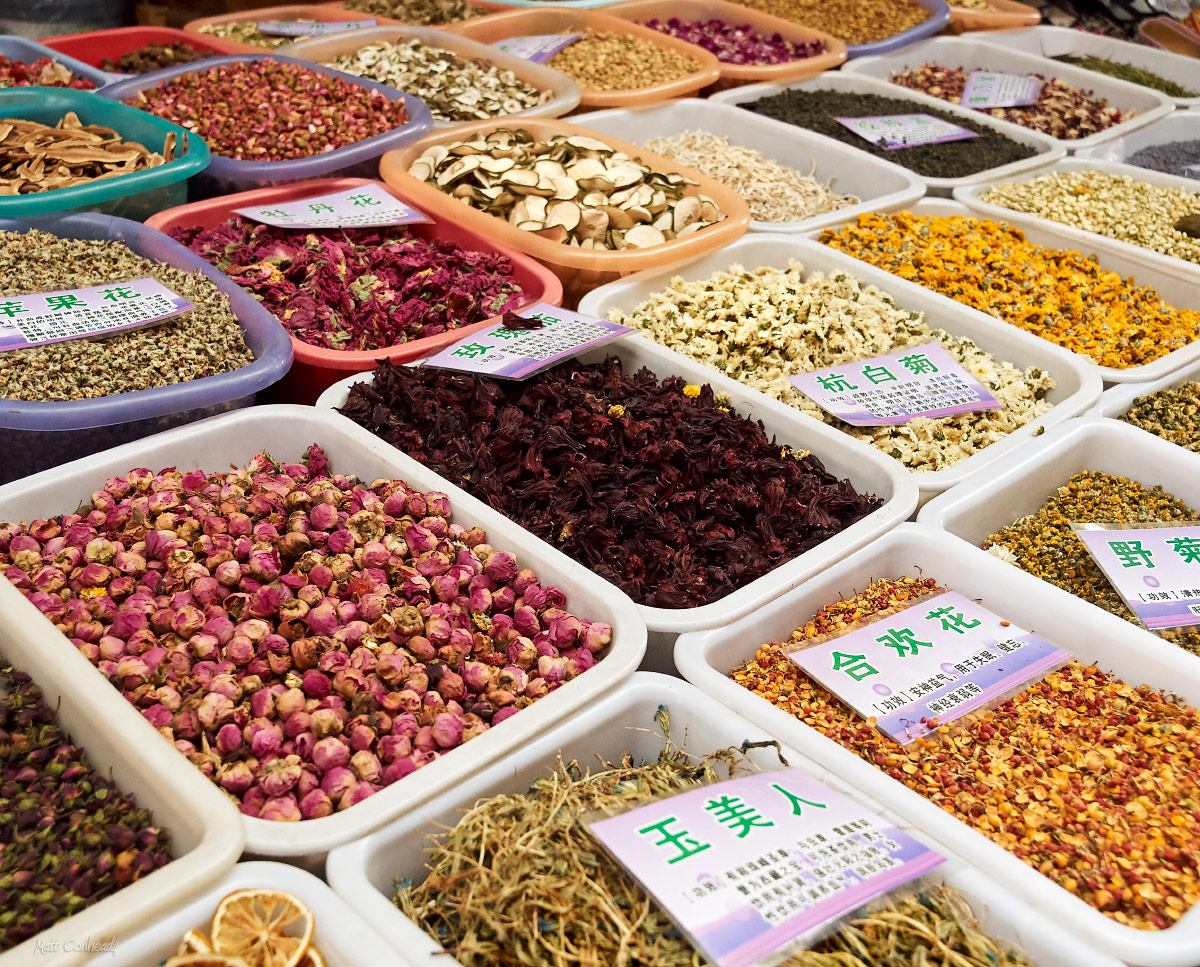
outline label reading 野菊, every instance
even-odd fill
[[[1150,630],[1200,625],[1200,522],[1184,522],[1132,528],[1099,524],[1072,524],[1073,529],[1099,567],[1143,625]]]
[[[959,140],[977,137],[977,133],[926,114],[908,114],[904,115],[856,117],[835,117],[838,122],[871,143],[886,150],[891,150],[928,144]]]
[[[259,32],[267,35],[306,37],[326,36],[342,32],[376,26],[377,22],[374,18],[349,21],[319,21],[315,22],[295,21],[276,21],[258,22],[256,26]]]
[[[975,109],[1026,106],[1037,103],[1044,83],[1036,77],[985,71],[973,71],[968,75],[961,99],[961,104]]]
[[[878,729],[904,745],[930,731],[930,718],[946,723],[999,700],[1070,660],[1070,654],[1003,619],[957,592],[948,591],[920,599],[902,610],[787,654],[791,660],[865,718],[876,717]]]
[[[235,213],[250,219],[278,227],[293,229],[356,228],[431,222],[425,214],[398,200],[377,183],[368,183],[358,187],[310,197],[300,201],[235,209]]]
[[[822,928],[875,897],[923,875],[943,862],[943,857],[862,806],[799,769],[792,768],[728,780],[681,793],[617,815],[587,822],[588,830],[651,895],[715,967],[749,967],[789,947],[807,946],[821,937]]]
[[[902,424],[918,417],[937,417],[1002,407],[1000,403],[938,343],[934,342],[888,354],[790,377],[789,381],[829,413],[853,425],[870,426]]]
[[[522,59],[537,63],[546,63],[556,54],[582,37],[580,33],[571,34],[555,34],[512,37],[495,43],[493,46]]]
[[[110,335],[154,324],[192,310],[195,306],[151,277],[85,288],[18,296],[0,297],[0,352],[77,339]]]
[[[518,312],[521,317],[540,321],[541,326],[531,329],[511,329],[501,323],[465,337],[418,364],[508,379],[521,380],[599,345],[632,332],[631,328],[540,302]]]

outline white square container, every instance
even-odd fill
[[[798,233],[824,228],[865,211],[895,211],[920,199],[925,193],[925,184],[908,170],[806,129],[779,123],[728,104],[698,99],[681,99],[634,109],[600,111],[574,117],[574,122],[642,146],[650,140],[699,129],[728,139],[732,144],[756,150],[772,160],[796,169],[822,183],[831,182],[834,192],[859,196],[861,203],[831,212],[789,222],[769,222],[751,218],[749,232]]]
[[[646,339],[626,337],[576,357],[580,364],[600,362],[610,355],[620,357],[627,372],[644,366],[661,378],[680,375],[690,383],[708,383],[730,398],[732,407],[739,415],[762,422],[767,432],[782,443],[811,450],[834,476],[852,481],[858,493],[876,494],[883,502],[883,506],[831,538],[712,603],[695,608],[669,609],[637,605],[649,629],[649,648],[643,670],[672,672],[671,655],[676,635],[687,631],[719,626],[758,607],[908,518],[917,506],[918,488],[894,460],[815,420],[804,418],[796,411]],[[346,378],[327,389],[315,404],[321,409],[334,409],[345,404],[351,384],[371,381],[373,374],[365,373]],[[459,491],[444,480],[440,488],[454,498]],[[376,444],[396,453],[391,447],[376,440]],[[615,591],[615,586],[601,581],[604,586]]]
[[[1066,149],[1057,141],[1049,136],[1008,123],[920,92],[906,90],[874,77],[843,72],[828,72],[811,79],[785,84],[754,84],[722,91],[710,97],[708,102],[736,105],[752,102],[788,90],[849,92],[870,94],[911,100],[916,104],[968,119],[980,126],[993,129],[1014,141],[1034,148],[1037,152],[1028,158],[984,170],[958,178],[942,178],[922,175],[905,168],[915,178],[923,183],[929,195],[949,196],[956,187],[983,183],[1046,167],[1066,156]],[[783,131],[807,130],[797,126],[742,109],[745,114],[770,124],[780,132],[777,137],[780,144],[784,141]],[[830,142],[846,147],[854,147],[829,137]],[[859,151],[862,156],[875,160],[879,159],[865,151]],[[809,132],[825,140],[825,136]]]
[[[1093,408],[1086,414],[1116,419],[1129,411],[1136,398],[1163,390],[1176,388],[1186,383],[1200,381],[1200,360],[1150,383],[1116,385],[1105,390]]]
[[[27,520],[69,512],[109,477],[136,467],[219,470],[232,464],[242,466],[260,449],[295,460],[314,441],[323,448],[334,471],[370,480],[382,477],[403,479],[416,488],[449,494],[454,522],[483,526],[492,545],[515,553],[521,566],[531,566],[542,580],[562,588],[572,613],[611,624],[614,636],[602,659],[591,669],[504,722],[346,810],[322,818],[289,823],[242,816],[248,853],[290,858],[316,869],[329,849],[365,835],[529,741],[559,719],[572,715],[633,672],[645,653],[646,631],[641,616],[627,596],[530,534],[342,416],[302,406],[278,405],[257,407],[205,420],[79,460],[0,488],[0,520]],[[141,718],[54,626],[5,581],[0,580],[0,589],[17,597],[24,611],[0,609],[0,642],[20,628],[24,634],[63,667],[73,664],[84,687]],[[160,741],[161,747],[213,792],[220,792],[169,745]]]
[[[1016,74],[1039,73],[1046,77],[1056,77],[1073,86],[1092,93],[1118,109],[1127,120],[1095,134],[1079,139],[1053,139],[1060,145],[1070,150],[1088,147],[1110,140],[1170,113],[1174,107],[1172,100],[1162,93],[1069,64],[1052,61],[1045,57],[971,37],[939,37],[926,40],[891,54],[857,59],[845,65],[844,70],[849,74],[869,76],[890,83],[892,74],[929,63],[949,68],[998,71]],[[1021,126],[1005,121],[1006,128]],[[893,90],[908,90],[891,84]]]
[[[1118,924],[1065,890],[974,829],[799,720],[734,682],[728,672],[753,656],[760,643],[783,640],[822,607],[865,588],[875,578],[907,574],[932,578],[1079,657],[1136,683],[1148,682],[1168,688],[1192,703],[1200,702],[1200,661],[1151,634],[1047,584],[950,535],[919,525],[905,524],[767,606],[723,628],[681,636],[676,644],[676,662],[686,679],[783,742],[797,749],[918,829],[930,830],[940,843],[975,866],[991,883],[1015,894],[1081,940],[1138,967],[1193,967],[1200,951],[1200,905],[1188,912],[1178,924],[1165,931],[1144,931]],[[1083,951],[1057,954],[1078,967],[1093,964],[1092,954]]]
[[[1033,444],[995,463],[986,474],[971,475],[961,486],[928,503],[918,515],[918,522],[947,531],[979,547],[988,536],[1040,508],[1071,476],[1086,469],[1129,477],[1148,487],[1159,485],[1191,506],[1200,509],[1200,455],[1178,447],[1157,436],[1117,420],[1090,416],[1068,422],[1048,431]],[[1197,658],[1177,649],[1192,661]]]
[[[1194,269],[1177,259],[1168,259],[1179,268],[1169,269],[1158,263],[1148,263],[1133,257],[1128,251],[1130,247],[1091,233],[1079,233],[1053,222],[1021,216],[1017,213],[991,206],[984,212],[952,200],[927,198],[908,208],[914,214],[942,217],[959,216],[984,217],[1018,226],[1029,241],[1036,245],[1068,250],[1077,250],[1094,257],[1103,268],[1119,273],[1124,278],[1133,277],[1137,284],[1153,286],[1164,300],[1175,307],[1200,310],[1200,267]],[[1142,384],[1155,380],[1200,360],[1200,339],[1151,362],[1122,369],[1097,365],[1092,358],[1083,354],[1071,353],[1088,364],[1097,367],[1105,384],[1137,382]],[[1017,327],[987,313],[1010,329]]]
[[[1179,141],[1200,140],[1200,112],[1178,110],[1169,115],[1117,139],[1075,153],[1072,158],[1130,164],[1128,157],[1145,147]],[[1173,176],[1200,182],[1200,159],[1193,176]],[[1153,170],[1136,165],[1130,165],[1139,171],[1153,174]],[[1195,70],[1200,79],[1200,63]],[[1194,190],[1200,190],[1200,185],[1196,185]]]
[[[0,654],[39,685],[63,730],[85,751],[92,769],[111,778],[122,792],[133,795],[139,807],[149,809],[155,824],[170,830],[173,859],[166,865],[0,955],[0,967],[73,967],[87,959],[86,943],[102,944],[142,922],[146,917],[161,916],[232,869],[242,851],[244,836],[240,813],[226,795],[199,772],[96,672],[87,660],[6,580],[0,577]],[[76,507],[80,494],[76,492],[68,499]],[[47,629],[61,641],[47,641]]]
[[[399,44],[415,38],[422,44],[447,50],[462,57],[483,62],[501,69],[510,71],[527,84],[540,90],[551,90],[554,96],[548,102],[502,117],[559,117],[573,111],[579,104],[580,92],[576,82],[565,74],[529,60],[525,60],[493,46],[437,28],[408,25],[367,28],[325,37],[312,37],[289,44],[279,49],[280,54],[326,65],[335,58],[374,44]],[[433,118],[431,130],[439,130],[467,122]]]
[[[629,312],[654,293],[665,290],[676,275],[688,280],[703,280],[738,263],[748,270],[766,266],[785,268],[794,259],[804,265],[806,277],[814,272],[844,272],[893,296],[901,309],[923,312],[928,325],[971,339],[998,358],[1020,367],[1037,366],[1055,377],[1058,385],[1047,396],[1054,408],[999,441],[946,469],[917,474],[894,462],[919,487],[921,503],[965,479],[972,472],[1031,439],[1046,428],[1085,412],[1098,399],[1103,383],[1093,362],[938,294],[812,240],[765,235],[745,236],[713,254],[680,266],[642,272],[591,291],[579,306],[582,312],[602,318],[614,307]],[[808,421],[820,422],[797,409],[737,383],[773,407],[782,407]],[[879,454],[878,448],[843,434],[848,441]],[[731,379],[710,369],[711,378]],[[642,330],[642,338],[652,338]]]
[[[627,752],[637,761],[656,760],[663,743],[652,718],[660,704],[669,710],[672,741],[699,756],[730,746],[740,747],[743,741],[762,741],[769,734],[687,683],[651,673],[639,673],[585,713],[561,725],[504,764],[491,768],[367,839],[340,848],[329,855],[328,874],[332,888],[371,921],[395,945],[409,956],[414,967],[457,967],[458,962],[390,902],[395,876],[424,880],[428,845],[425,836],[439,825],[451,826],[480,798],[523,792],[533,780],[552,773],[559,751],[566,762],[576,758],[581,766],[597,768],[597,757],[616,762]],[[1041,967],[1119,967],[1116,960],[1080,944],[1043,912],[1035,911],[962,860],[949,854],[946,862],[928,875],[971,894],[985,927],[993,935],[1007,937],[1022,946]],[[801,767],[830,786],[863,801],[879,812],[879,806],[807,757],[785,745],[779,751],[792,767]],[[759,748],[746,753],[753,763],[766,772],[783,767],[773,748]],[[910,835],[946,853],[923,829],[905,829]]]
[[[180,907],[146,919],[141,929],[120,937],[113,949],[99,954],[87,962],[87,967],[157,967],[174,955],[184,935],[191,929],[199,929],[207,935],[217,906],[226,895],[239,889],[261,889],[286,891],[297,897],[313,912],[315,920],[312,942],[321,952],[332,967],[412,967],[366,921],[363,916],[316,876],[283,862],[238,862],[218,884]]]
[[[1171,175],[1123,163],[1096,159],[1071,157],[1057,162],[1040,171],[1027,173],[1016,179],[994,178],[987,183],[956,188],[953,194],[954,199],[976,212],[994,218],[1001,218],[1025,228],[1031,226],[1053,228],[1065,238],[1073,239],[1076,245],[1097,246],[1101,244],[1126,255],[1132,261],[1194,279],[1200,264],[1165,254],[1097,233],[1080,229],[1042,216],[1021,212],[982,200],[981,195],[994,185],[1009,181],[1027,181],[1041,175],[1058,171],[1067,172],[1095,171],[1128,176],[1145,183],[1197,193],[1199,188],[1194,180]]]
[[[1043,25],[1029,28],[988,32],[987,43],[1050,58],[1063,55],[1089,55],[1146,69],[1192,90],[1200,90],[1200,72],[1195,59],[1150,46],[1060,26]],[[1200,106],[1200,97],[1174,97],[1163,94],[1179,108]]]

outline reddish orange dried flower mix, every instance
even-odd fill
[[[793,633],[792,640],[761,645],[752,659],[732,672],[734,680],[871,763],[963,821],[1114,920],[1143,930],[1170,928],[1200,897],[1200,713],[1146,686],[1132,686],[1093,667],[1073,662],[995,709],[939,729],[937,734],[902,748],[804,674],[782,651],[794,642],[837,631],[860,618],[941,589],[932,579],[879,579],[859,595],[828,605]]]

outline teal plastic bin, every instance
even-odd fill
[[[14,118],[26,119],[53,126],[69,112],[74,112],[83,124],[97,124],[112,128],[126,140],[140,142],[150,150],[162,153],[168,133],[176,133],[175,159],[159,167],[103,179],[87,184],[16,196],[0,196],[0,218],[21,218],[63,212],[96,212],[141,221],[160,211],[187,202],[187,179],[208,167],[212,156],[203,140],[182,128],[147,113],[87,91],[48,87],[0,88],[0,119]]]

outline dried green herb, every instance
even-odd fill
[[[1057,61],[1081,67],[1088,70],[1121,79],[1141,86],[1157,90],[1171,97],[1182,98],[1200,97],[1200,93],[1147,69],[1123,62],[1114,61],[1091,55],[1061,55],[1051,58]]]
[[[1128,411],[1117,418],[1123,421],[1146,430],[1188,450],[1200,453],[1200,383],[1192,381],[1174,388],[1165,389],[1138,397]]]

